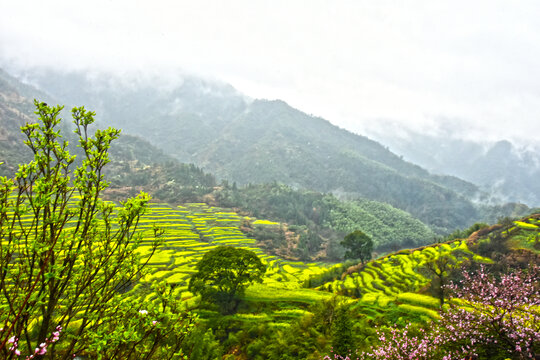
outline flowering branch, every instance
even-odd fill
[[[403,329],[391,328],[389,334],[378,332],[381,345],[373,348],[371,352],[362,354],[362,358],[375,359],[429,359],[440,358],[444,360],[461,359],[479,356],[483,358],[493,358],[500,356],[522,359],[534,358],[540,349],[540,300],[539,267],[532,264],[525,273],[518,272],[502,275],[499,279],[488,273],[483,266],[476,274],[463,273],[464,279],[457,284],[452,283],[446,287],[455,296],[447,309],[441,311],[441,319],[437,322],[433,322],[426,332],[422,328],[417,335],[411,335],[408,326]],[[335,359],[349,359],[340,357]]]

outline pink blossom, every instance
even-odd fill
[[[499,280],[486,272],[485,268],[481,267],[477,274],[463,273],[464,280],[457,284],[448,285],[455,298],[461,298],[461,303],[449,302],[449,309],[441,312],[439,322],[433,322],[427,331],[419,330],[420,336],[409,336],[409,325],[403,329],[391,328],[389,334],[378,330],[380,346],[372,348],[371,353],[362,354],[363,358],[380,359],[427,359],[440,358],[447,360],[477,355],[478,349],[487,347],[503,354],[515,354],[523,358],[534,358],[533,350],[540,341],[540,313],[538,309],[540,302],[539,269],[538,265],[531,265],[526,273],[515,273],[502,275]],[[466,306],[459,305],[465,302]]]

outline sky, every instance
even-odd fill
[[[166,1],[108,0],[83,1],[63,0],[0,0],[0,63],[21,66],[51,66],[61,69],[103,69],[120,73],[127,71],[166,72],[175,69],[225,81],[252,98],[281,99],[304,112],[322,117],[339,126],[358,133],[399,133],[406,129],[427,133],[487,140],[507,139],[537,143],[540,112],[540,1],[458,0],[444,1],[290,0]]]

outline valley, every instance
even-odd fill
[[[377,346],[388,346],[380,334],[410,328],[413,334],[434,333],[430,327],[439,325],[442,332],[451,311],[481,312],[482,302],[463,301],[449,286],[468,277],[463,269],[479,274],[486,269],[497,277],[537,269],[540,255],[540,214],[522,203],[480,203],[488,196],[476,185],[454,177],[435,175],[399,157],[377,142],[335,127],[325,120],[309,116],[280,101],[248,100],[226,85],[217,88],[198,79],[186,79],[182,86],[155,95],[155,88],[129,84],[136,90],[100,86],[80,74],[36,76],[36,82],[55,79],[44,93],[45,82],[37,89],[3,72],[0,77],[0,168],[3,175],[1,196],[2,260],[7,270],[2,277],[5,300],[0,305],[0,317],[9,329],[25,335],[27,344],[16,345],[25,351],[52,326],[38,326],[54,319],[68,341],[43,340],[41,348],[51,348],[50,357],[113,358],[119,354],[132,358],[144,353],[150,358],[229,359],[377,359]],[[208,293],[191,291],[191,282],[207,255],[222,247],[248,250],[265,266],[261,281],[249,281],[229,300],[224,289],[232,280],[217,264],[212,275],[219,288]],[[117,139],[113,129],[87,132],[94,115],[79,107],[72,114],[80,117],[74,128],[55,117],[68,117],[66,112],[37,101],[32,104],[31,96],[43,96],[47,101],[88,102],[104,111],[97,124],[124,124],[126,133]],[[357,230],[364,232],[374,246],[367,262],[345,259],[344,236]],[[518,319],[538,319],[538,278],[532,286],[529,315]],[[6,335],[1,350],[6,357],[16,358],[15,338]],[[180,98],[174,111],[156,115],[155,109],[166,109],[173,95]],[[21,317],[12,304],[21,304],[35,319]],[[484,340],[475,351],[488,357],[490,340]],[[28,299],[16,297],[15,283],[28,289]],[[535,335],[539,332],[534,320],[519,323]],[[453,344],[445,343],[432,351],[456,351]],[[514,355],[507,347],[496,352],[499,359]],[[527,354],[538,351],[539,343],[533,339]],[[69,278],[73,272],[85,286],[81,288]],[[38,115],[43,124],[25,125]],[[158,127],[154,131],[144,130],[145,121]],[[35,292],[32,281],[49,290]],[[24,125],[28,144],[18,128]],[[246,275],[240,270],[233,270],[234,276]],[[72,86],[89,91],[78,93]],[[89,305],[78,305],[78,297]],[[105,294],[100,306],[98,294]]]

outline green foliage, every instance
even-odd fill
[[[427,226],[404,211],[395,208],[390,205],[368,200],[340,201],[333,195],[303,190],[297,190],[282,184],[273,183],[261,185],[249,185],[236,190],[226,186],[221,190],[214,192],[215,199],[220,206],[237,207],[249,212],[255,217],[278,220],[290,224],[289,229],[300,235],[303,231],[299,226],[305,226],[309,231],[322,237],[322,243],[327,259],[335,261],[342,259],[343,250],[339,243],[344,235],[360,228],[373,239],[375,249],[379,251],[397,250],[402,248],[423,245],[432,241],[435,235]],[[319,249],[316,241],[312,242],[304,240],[298,254],[291,255],[314,258]],[[282,249],[287,247],[283,244]]]
[[[373,248],[373,242],[370,237],[365,234],[359,230],[357,230],[345,236],[344,240],[341,243],[341,245],[348,249],[345,254],[345,259],[359,259],[363,263],[367,260],[371,259]]]
[[[510,249],[508,245],[508,236],[504,233],[503,229],[499,229],[490,233],[489,233],[487,237],[480,240],[476,245],[478,254],[490,258],[499,258],[504,255],[508,253]]]
[[[359,228],[373,239],[375,250],[382,251],[395,251],[407,247],[414,247],[427,244],[434,241],[435,233],[423,223],[413,217],[408,213],[398,209],[388,204],[363,199],[361,200],[334,203],[329,212],[329,216],[325,221],[325,225],[345,233],[349,233]]]
[[[431,279],[431,290],[438,297],[441,307],[444,305],[446,293],[445,289],[448,284],[451,272],[458,268],[463,261],[471,256],[470,251],[462,251],[459,249],[452,251],[451,247],[445,248],[449,245],[444,244],[435,248],[431,248],[432,252],[430,257],[419,263],[419,271],[427,276],[427,278]]]
[[[236,300],[237,296],[243,294],[247,285],[256,282],[262,282],[266,267],[257,256],[254,252],[244,249],[225,246],[219,246],[205,254],[196,266],[197,272],[192,277],[189,284],[189,291],[200,294],[203,300],[210,300],[219,304],[224,312],[230,313],[235,310],[237,305]]]
[[[309,261],[310,257],[310,254],[317,254],[320,250],[323,240],[320,235],[312,231],[308,230],[306,232],[301,234],[299,240],[297,250],[298,255],[301,260],[305,261]]]
[[[482,229],[489,227],[489,225],[484,223],[476,223],[467,229],[463,230],[456,230],[450,234],[445,237],[444,241],[448,241],[456,239],[466,239],[473,233]]]
[[[206,329],[206,327],[201,326],[194,329],[188,336],[183,343],[183,349],[184,353],[189,354],[189,359],[194,360],[208,360],[221,359],[223,355],[223,349],[221,345],[214,335],[212,329]]]
[[[332,346],[335,353],[340,354],[348,354],[352,352],[354,348],[353,337],[352,333],[353,329],[353,323],[351,315],[348,308],[342,305],[342,306],[338,308],[335,319],[331,325],[332,333]]]
[[[258,240],[261,248],[263,244],[267,244],[267,251],[275,254],[281,248],[285,247],[287,243],[285,234],[284,230],[282,226],[276,227],[278,226],[259,225],[256,221],[252,224],[256,227],[252,228],[243,227],[245,232],[247,236],[251,237]]]
[[[136,231],[140,217],[144,214],[149,197],[146,193],[127,200],[118,208],[100,199],[100,193],[107,187],[102,168],[109,162],[108,153],[111,142],[119,136],[120,131],[115,129],[97,130],[91,137],[87,128],[94,122],[94,113],[81,107],[71,110],[84,159],[73,172],[70,167],[76,158],[68,152],[68,141],[62,141],[59,129],[61,106],[51,107],[35,101],[39,122],[25,125],[21,129],[34,158],[30,163],[21,165],[14,179],[0,178],[0,322],[2,326],[0,352],[3,358],[11,359],[16,355],[8,350],[7,339],[13,336],[19,339],[18,349],[30,356],[40,344],[48,343],[47,356],[52,359],[70,359],[74,353],[102,358],[120,357],[125,359],[146,358],[169,358],[179,352],[183,337],[189,330],[193,317],[181,310],[174,298],[164,302],[158,312],[150,308],[144,310],[152,318],[142,318],[138,312],[146,303],[134,293],[129,292],[132,286],[144,273],[145,264],[135,251],[141,240]],[[155,229],[149,256],[153,254],[159,244],[160,229]],[[51,335],[58,326],[64,329],[58,342],[50,342]]]
[[[290,326],[283,328],[269,328],[258,337],[259,357],[248,357],[251,358],[276,360],[287,359],[322,359],[321,354],[330,352],[332,346],[349,350],[368,347],[375,332],[362,315],[351,309],[344,299],[334,296],[313,304],[303,316],[297,319]]]
[[[139,144],[142,140],[132,137],[130,142],[125,142],[120,146],[115,147],[124,150],[132,146],[137,149],[136,156],[126,156],[123,151],[117,151],[112,154],[112,163],[106,174],[111,183],[111,188],[142,188],[152,193],[155,198],[171,203],[194,202],[202,201],[203,197],[213,191],[216,182],[214,177],[192,164],[182,164],[174,159],[157,157],[163,162],[155,163],[138,153],[142,151],[157,150],[148,143]],[[118,198],[122,193],[117,194],[110,192],[109,197]],[[136,159],[128,161],[131,157]]]

